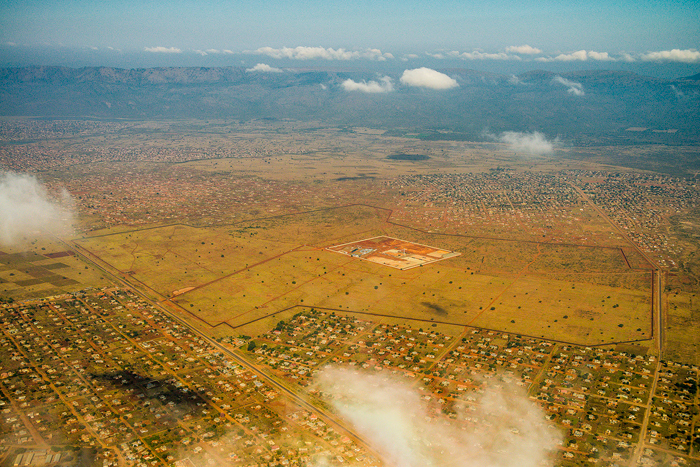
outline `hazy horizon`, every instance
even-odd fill
[[[580,6],[572,2],[443,2],[438,5],[423,1],[342,4],[335,2],[272,2],[262,6],[253,2],[189,1],[139,3],[128,0],[107,3],[55,0],[49,1],[0,2],[0,66],[56,65],[73,67],[108,66],[123,68],[145,68],[163,66],[252,66],[262,62],[274,67],[338,67],[365,68],[379,71],[417,67],[446,68],[455,67],[510,74],[539,69],[558,71],[597,69],[625,70],[660,77],[685,77],[700,72],[700,13],[692,2],[657,1],[653,3],[619,2],[615,5],[600,1]]]

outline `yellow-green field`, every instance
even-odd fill
[[[350,206],[248,221],[233,225],[207,228],[177,225],[114,233],[95,234],[75,242],[138,287],[171,306],[201,328],[217,335],[229,333],[254,335],[303,307],[321,307],[349,313],[357,312],[454,328],[468,325],[588,345],[650,340],[651,334],[650,271],[629,265],[620,249],[498,240],[426,232],[387,223],[388,210],[366,206]],[[382,235],[391,236],[462,253],[458,257],[404,271],[323,250],[327,246]]]
[[[668,359],[694,363],[696,365],[700,364],[700,344],[698,340],[697,329],[700,324],[700,300],[697,293],[677,291],[668,294],[667,313],[666,319],[667,325],[666,355]]]

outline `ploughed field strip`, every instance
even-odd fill
[[[73,256],[72,252],[49,253],[44,255],[31,251],[26,251],[11,253],[0,251],[0,285],[0,293],[8,293],[28,287],[35,286],[42,286],[46,288],[57,288],[79,284],[76,280],[59,274],[54,271],[70,268],[66,264],[50,261],[53,259],[62,257]]]
[[[461,255],[459,253],[385,236],[380,236],[328,247],[327,250],[351,256],[401,270],[406,270]]]

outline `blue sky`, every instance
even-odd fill
[[[559,64],[564,67],[620,67],[675,64],[691,71],[700,65],[700,9],[692,1],[598,1],[581,2],[541,0],[453,1],[431,2],[421,0],[385,1],[260,1],[45,0],[0,1],[0,65],[44,64],[134,66],[177,65],[238,65],[263,60],[302,63],[315,60],[354,63],[371,62],[398,65],[402,62],[443,60],[469,67],[544,68]],[[312,52],[320,48],[333,53]],[[336,54],[339,48],[350,54]]]

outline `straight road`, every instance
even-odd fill
[[[638,465],[642,451],[645,446],[645,442],[653,403],[653,397],[657,386],[660,368],[661,368],[661,362],[660,358],[657,362],[654,376],[654,380],[650,390],[650,394],[645,409],[645,414],[640,432],[640,437],[632,456],[631,455],[629,466],[633,467]]]
[[[645,413],[639,435],[639,440],[633,452],[628,465],[631,467],[637,466],[644,447],[649,424],[654,394],[656,390],[663,352],[664,332],[664,328],[662,304],[662,285],[661,281],[662,271],[650,257],[634,242],[629,237],[624,230],[617,225],[603,210],[590,200],[584,192],[578,187],[570,183],[577,193],[627,241],[652,267],[652,302],[653,324],[656,328],[656,334],[658,346],[658,359],[654,376],[654,381],[651,387],[649,397],[645,409]]]
[[[652,313],[655,317],[655,326],[657,329],[657,339],[659,360],[663,354],[663,341],[664,337],[663,314],[661,306],[662,302],[661,297],[662,293],[661,284],[661,276],[662,272],[653,259],[648,255],[633,241],[629,237],[625,231],[618,225],[577,186],[570,182],[569,184],[589,206],[590,206],[618,232],[652,267]]]
[[[324,408],[318,406],[297,391],[288,387],[274,375],[255,365],[238,352],[222,345],[192,325],[172,311],[131,285],[125,277],[110,270],[83,253],[81,248],[77,247],[66,241],[60,240],[79,256],[105,274],[111,277],[125,288],[134,292],[152,306],[160,310],[176,322],[182,325],[239,364],[252,372],[279,392],[285,395],[297,405],[315,414],[340,433],[347,436],[365,449],[367,453],[379,460],[383,459],[379,453],[349,425]]]

